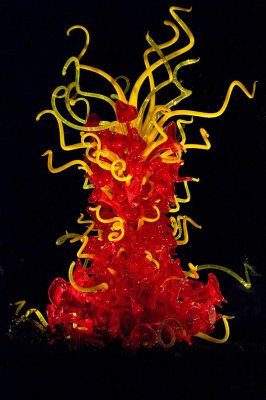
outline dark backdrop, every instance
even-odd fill
[[[167,10],[174,2],[164,1],[126,2],[111,0],[25,1],[2,1],[0,8],[1,46],[1,100],[0,137],[1,143],[0,196],[1,208],[0,241],[1,331],[3,356],[0,362],[6,400],[14,391],[19,399],[37,396],[89,398],[92,392],[106,394],[110,398],[127,398],[133,395],[137,398],[168,397],[179,398],[218,398],[226,394],[231,398],[235,396],[263,398],[263,361],[265,353],[264,225],[265,176],[264,172],[266,113],[265,47],[266,31],[265,26],[266,2],[257,0],[246,5],[241,1],[183,1],[175,4],[186,7],[193,6],[193,13],[181,15],[195,35],[196,44],[189,54],[189,58],[201,58],[200,62],[182,72],[185,85],[193,90],[193,96],[186,101],[187,108],[211,111],[217,110],[221,105],[228,86],[233,79],[240,79],[250,90],[254,79],[258,81],[255,100],[250,101],[239,89],[235,90],[226,113],[217,120],[204,120],[202,124],[210,134],[212,149],[208,152],[188,152],[185,158],[184,173],[200,177],[200,184],[191,185],[192,202],[183,208],[184,212],[203,225],[203,231],[191,230],[191,239],[187,246],[180,248],[179,254],[184,267],[190,261],[196,264],[212,263],[226,266],[243,275],[242,262],[247,258],[262,276],[252,278],[252,290],[246,291],[228,277],[220,276],[223,293],[230,303],[225,310],[238,317],[232,323],[232,335],[229,343],[221,347],[199,342],[190,348],[182,346],[170,351],[143,351],[131,357],[119,349],[70,351],[59,346],[51,348],[25,340],[9,339],[6,334],[12,311],[8,303],[23,299],[44,312],[47,301],[47,289],[54,277],[66,277],[69,263],[75,256],[75,250],[69,246],[55,247],[55,240],[66,230],[75,231],[77,215],[85,210],[87,194],[81,189],[82,177],[75,169],[56,175],[50,174],[41,155],[48,148],[58,148],[58,135],[55,125],[48,118],[37,124],[34,116],[43,109],[49,108],[51,91],[61,83],[61,69],[67,58],[77,53],[80,43],[77,35],[65,36],[66,29],[76,23],[89,27],[91,42],[86,58],[88,64],[99,67],[114,76],[124,74],[134,81],[143,69],[142,54],[146,47],[145,35],[148,30],[156,42],[168,36],[162,20],[171,19]]]

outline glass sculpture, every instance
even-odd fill
[[[72,160],[61,166],[51,150],[47,150],[43,155],[48,161],[48,170],[53,173],[58,173],[70,168],[77,168],[84,176],[83,189],[88,191],[88,206],[78,218],[78,232],[72,233],[67,232],[57,240],[57,246],[67,241],[80,243],[76,260],[71,262],[68,272],[68,279],[60,277],[54,279],[48,292],[50,302],[47,307],[47,321],[37,309],[31,309],[21,315],[24,302],[17,302],[16,324],[29,320],[43,331],[49,330],[52,335],[59,331],[64,338],[75,344],[83,343],[98,346],[104,346],[113,342],[120,342],[124,347],[136,350],[142,347],[161,346],[168,349],[181,340],[192,344],[194,336],[218,343],[224,343],[229,337],[229,317],[217,311],[225,301],[214,273],[210,272],[205,285],[199,278],[199,272],[205,269],[225,271],[246,287],[250,287],[249,273],[253,270],[248,263],[244,263],[246,280],[227,268],[215,265],[188,265],[188,269],[183,269],[179,257],[179,247],[188,243],[188,227],[200,229],[200,225],[190,217],[180,213],[181,205],[190,201],[190,186],[199,179],[182,175],[183,155],[191,149],[208,150],[211,146],[206,128],[199,129],[199,143],[190,143],[185,132],[193,129],[193,119],[218,118],[226,109],[234,89],[239,88],[250,100],[254,97],[256,81],[250,91],[237,79],[230,84],[221,107],[215,112],[196,111],[182,108],[182,101],[193,93],[184,87],[178,77],[180,69],[195,63],[200,59],[177,60],[194,46],[194,36],[179,15],[192,10],[172,6],[169,11],[172,19],[164,22],[172,33],[168,41],[158,44],[147,34],[146,39],[149,45],[144,54],[145,69],[136,81],[131,90],[129,80],[123,76],[114,78],[107,73],[83,62],[89,43],[89,32],[82,26],[74,25],[67,32],[68,36],[76,30],[84,31],[85,44],[79,55],[70,57],[64,65],[62,74],[67,77],[74,71],[74,78],[69,84],[58,86],[52,93],[51,108],[41,112],[36,119],[52,117],[57,124],[61,149],[74,154]],[[84,89],[96,75],[109,85],[111,95],[88,91]],[[225,336],[217,340],[212,334],[218,320],[224,321]],[[162,105],[158,100],[162,91],[166,92],[172,86],[175,90],[175,95]],[[108,105],[113,116],[109,121],[100,118],[102,104]],[[65,132],[67,128],[75,137],[75,143],[67,143]],[[158,81],[158,70],[166,71],[167,79]],[[186,36],[186,45],[179,46],[179,34]]]

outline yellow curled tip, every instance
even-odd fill
[[[69,275],[69,280],[71,284],[77,291],[86,293],[95,292],[99,290],[105,290],[109,287],[107,283],[105,282],[102,283],[91,287],[82,287],[76,284],[76,283],[73,278],[73,271],[76,264],[74,260],[69,267],[69,272],[68,277]]]
[[[51,150],[48,150],[46,151],[41,155],[42,157],[53,153],[52,152]]]
[[[74,63],[76,68],[79,69],[76,67],[79,67],[79,59],[77,57],[73,56],[69,58],[65,63],[62,70],[62,75],[65,76],[67,72],[67,70],[70,64],[73,63]]]
[[[144,253],[145,253],[147,259],[153,263],[155,265],[156,269],[159,269],[160,267],[160,263],[155,259],[153,257],[152,253],[146,250]]]
[[[93,207],[89,207],[89,210],[94,211],[96,211],[100,209],[101,207],[101,205],[100,205]]]
[[[253,86],[251,96],[252,100],[254,98],[257,85],[257,83],[260,81],[257,80],[253,82]]]
[[[81,29],[85,31],[87,31],[87,30],[84,26],[80,25],[74,25],[67,29],[67,33],[66,31],[67,36],[70,36],[71,31],[73,31],[75,29]]]
[[[189,271],[183,271],[183,272],[185,276],[190,278],[197,279],[199,278],[199,276],[197,272],[197,267],[199,266],[194,266],[194,264],[190,263],[188,263],[189,269]]]
[[[77,58],[79,61],[82,58],[85,53],[87,49],[89,44],[90,36],[88,31],[84,26],[80,25],[75,25],[71,27],[66,31],[67,36],[70,36],[70,34],[73,30],[78,29],[82,30],[85,34],[86,38],[85,39],[85,43],[82,50],[81,51]]]
[[[199,229],[202,229],[202,225],[197,224],[196,222],[189,217],[185,216],[183,216],[183,219],[189,222],[195,227]]]
[[[171,11],[169,12],[174,11],[180,11],[191,12],[192,10],[192,6],[189,7],[191,8],[184,8],[176,6],[171,6],[169,10]]]
[[[26,303],[26,301],[25,300],[21,300],[14,303],[9,304],[12,306],[17,306],[16,310],[15,311],[15,315],[17,316]]]
[[[222,339],[218,339],[206,334],[199,332],[198,333],[193,336],[195,336],[213,343],[220,344],[222,344],[226,342],[229,338],[230,334],[230,330],[229,325],[227,321],[228,319],[232,319],[236,317],[232,316],[223,315],[222,318],[224,324],[225,330],[225,334],[223,338]]]
[[[38,122],[43,114],[43,110],[42,112],[38,113],[36,117],[36,121]]]
[[[50,109],[46,109],[44,110],[43,110],[37,114],[36,119],[36,121],[39,121],[42,116],[49,113],[50,114],[51,114],[55,115],[54,111]]]

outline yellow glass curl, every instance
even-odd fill
[[[189,110],[175,110],[171,111],[169,108],[168,110],[164,107],[162,111],[165,115],[161,119],[159,122],[159,126],[162,127],[167,121],[169,119],[173,117],[180,116],[202,117],[203,118],[216,118],[222,115],[226,109],[229,103],[232,93],[232,92],[235,87],[239,87],[244,93],[248,98],[253,99],[255,94],[257,80],[253,84],[252,90],[250,92],[239,80],[234,80],[229,86],[223,103],[221,107],[218,111],[214,112],[205,112]]]
[[[102,207],[100,204],[99,206],[95,207],[90,207],[90,211],[95,211],[96,217],[99,221],[105,224],[113,223],[111,230],[115,231],[116,232],[112,232],[108,235],[108,239],[115,242],[121,240],[124,236],[125,233],[124,226],[125,221],[120,217],[115,217],[107,219],[103,219],[100,215],[100,211]],[[120,235],[117,231],[121,230]]]
[[[185,203],[189,202],[191,198],[190,193],[188,186],[188,182],[187,181],[183,181],[187,197],[185,199],[179,198],[175,195],[174,197],[175,203],[175,208],[170,208],[169,211],[170,213],[174,213],[178,212],[180,208],[180,204],[178,203]],[[175,232],[175,234],[173,233],[174,237],[176,234]]]
[[[177,245],[183,245],[187,243],[189,239],[188,235],[187,222],[189,222],[195,227],[199,229],[203,228],[201,227],[203,226],[199,225],[193,220],[190,217],[178,215],[177,218],[173,217],[169,218],[171,225],[173,229],[173,236],[175,236],[176,241]],[[183,232],[185,237],[181,240],[179,240],[182,234]],[[182,220],[182,224],[181,226],[181,222]],[[177,232],[179,232],[178,234],[177,236]]]
[[[74,280],[73,275],[73,271],[75,267],[76,262],[72,262],[69,268],[69,275],[68,273],[69,280],[71,284],[77,291],[85,293],[95,292],[99,290],[107,290],[109,286],[108,285],[106,282],[101,283],[93,286],[91,287],[82,287],[77,284]]]
[[[236,318],[233,316],[229,316],[223,315],[222,318],[222,320],[224,324],[225,330],[225,334],[223,338],[221,339],[215,338],[211,336],[201,332],[199,332],[196,334],[194,336],[216,344],[221,344],[225,343],[228,339],[230,335],[230,330],[228,322],[229,318],[230,319]]]
[[[260,276],[255,270],[253,266],[252,267],[246,259],[243,264],[246,280],[242,278],[242,277],[232,270],[226,267],[220,266],[221,265],[210,264],[206,264],[198,266],[197,267],[197,271],[206,270],[208,269],[221,271],[226,273],[230,275],[234,278],[243,286],[247,289],[251,289],[251,285],[250,274],[254,276]]]
[[[151,252],[146,250],[145,252],[146,258],[154,264],[157,269],[161,268],[160,267],[160,263],[155,259],[154,258]]]
[[[187,277],[194,279],[198,279],[199,277],[198,272],[197,274],[198,268],[198,266],[194,266],[192,263],[188,263],[189,269],[189,271],[183,271],[184,275]]]
[[[111,172],[113,177],[117,180],[121,182],[125,182],[130,183],[132,177],[131,175],[123,176],[123,174],[126,170],[126,163],[123,159],[119,158],[119,159],[114,160],[111,165]]]
[[[15,325],[19,325],[19,324],[27,321],[31,323],[37,327],[37,328],[43,332],[45,331],[48,325],[48,323],[39,310],[35,308],[29,308],[25,313],[15,320]],[[15,316],[18,317],[21,310],[24,306],[26,304],[26,300],[21,300],[16,302],[13,304],[17,307],[15,311]],[[32,315],[35,315],[38,319],[38,320],[28,318]]]
[[[52,163],[53,159],[53,153],[51,150],[47,150],[46,152],[41,155],[44,156],[48,155],[48,160],[47,162],[49,171],[52,173],[58,173],[63,171],[75,165],[79,165],[79,169],[83,169],[84,171],[90,175],[92,175],[92,172],[88,165],[83,161],[81,160],[74,160],[67,163],[59,167],[54,168]]]
[[[80,60],[86,52],[89,45],[90,36],[88,30],[83,26],[79,25],[75,25],[71,27],[66,31],[67,36],[70,36],[70,33],[76,29],[78,29],[82,30],[85,34],[85,42],[84,46],[79,55],[78,58],[77,56],[78,60]]]
[[[133,87],[129,99],[129,104],[131,104],[138,108],[138,95],[141,88],[146,78],[151,76],[152,72],[162,65],[174,58],[184,53],[194,46],[194,38],[192,33],[188,27],[177,14],[175,11],[180,11],[189,12],[192,10],[178,7],[170,7],[170,12],[172,16],[177,23],[184,31],[187,35],[189,39],[189,43],[182,48],[167,55],[162,59],[162,58],[150,65],[140,76]],[[178,38],[177,34],[175,37]],[[173,42],[169,44],[173,44]],[[150,81],[151,83],[151,77]]]
[[[138,221],[138,230],[142,225],[143,227],[144,222],[155,222],[159,220],[161,213],[160,215],[160,211],[158,207],[157,206],[153,206],[153,208],[156,212],[156,216],[154,218],[146,217],[145,216],[141,217]]]

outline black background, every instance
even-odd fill
[[[11,398],[12,394],[19,398],[93,398],[93,393],[101,399],[105,394],[109,399],[136,398],[221,398],[226,395],[230,398],[264,398],[265,390],[263,363],[265,359],[265,254],[264,174],[266,111],[265,47],[266,33],[265,22],[266,2],[256,0],[246,5],[241,1],[183,1],[177,5],[188,7],[192,4],[193,12],[181,14],[195,36],[196,44],[182,59],[201,57],[200,63],[186,69],[182,76],[185,86],[193,90],[193,96],[185,101],[188,108],[213,112],[220,108],[228,86],[233,79],[240,79],[250,90],[254,79],[258,81],[255,99],[250,101],[239,89],[235,90],[226,113],[218,120],[204,120],[201,124],[210,134],[212,148],[209,152],[191,151],[185,157],[184,175],[200,176],[201,181],[191,187],[192,201],[182,210],[204,226],[202,232],[191,229],[190,243],[180,249],[179,254],[184,267],[189,261],[197,264],[212,263],[226,266],[243,275],[242,263],[246,257],[262,277],[254,277],[252,289],[247,291],[228,277],[219,276],[223,293],[229,302],[225,312],[238,316],[231,324],[232,334],[229,343],[221,346],[197,342],[191,347],[181,345],[169,351],[161,350],[142,351],[135,356],[117,348],[71,350],[61,347],[35,343],[34,338],[8,338],[6,334],[12,311],[8,303],[22,299],[44,312],[47,301],[47,287],[56,276],[66,277],[69,263],[75,258],[75,250],[69,246],[55,247],[55,240],[66,230],[75,231],[78,214],[85,210],[87,194],[81,189],[83,178],[74,169],[55,176],[49,173],[41,154],[49,148],[57,150],[58,164],[61,162],[56,125],[47,118],[39,123],[34,122],[36,114],[45,108],[49,108],[51,91],[62,82],[61,69],[68,57],[76,55],[83,37],[74,34],[69,38],[65,35],[66,29],[75,24],[85,25],[90,30],[91,40],[86,60],[88,64],[99,67],[114,76],[125,74],[133,83],[143,69],[142,54],[146,47],[145,35],[148,30],[156,42],[167,38],[168,28],[163,26],[163,20],[170,19],[168,8],[174,2],[149,0],[144,2],[72,0],[66,1],[3,1],[0,6],[1,52],[0,180],[1,184],[0,282],[2,355],[0,359],[3,399]]]

